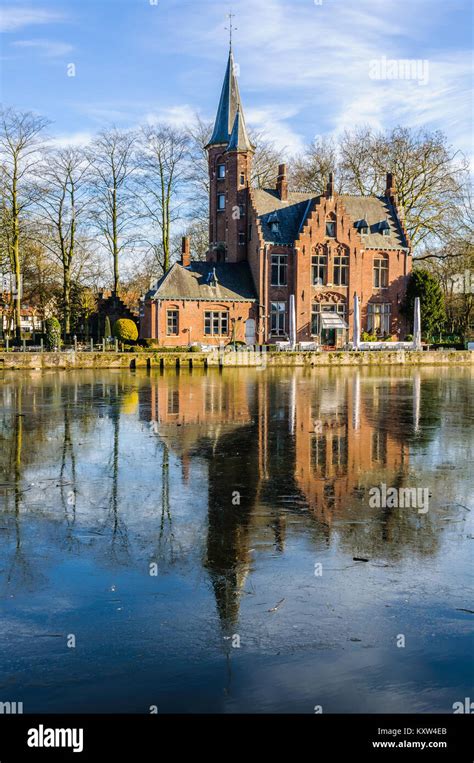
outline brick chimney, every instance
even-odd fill
[[[280,200],[284,201],[288,200],[288,184],[287,177],[286,164],[279,164],[278,172],[277,185],[277,190]]]
[[[190,251],[190,241],[188,236],[182,237],[181,260],[181,265],[184,267],[189,267],[191,262]]]
[[[395,199],[397,194],[396,185],[394,177],[392,172],[387,172],[386,177],[386,186],[385,195],[390,199]]]
[[[326,189],[326,196],[328,199],[333,197],[334,193],[334,177],[332,172],[330,172],[328,177],[328,181]]]

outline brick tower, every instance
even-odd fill
[[[213,133],[207,146],[210,186],[209,213],[209,243],[208,260],[219,262],[236,262],[247,259],[247,228],[248,202],[253,154],[255,149],[248,136],[236,76],[232,50],[230,47],[228,60],[217,113]]]

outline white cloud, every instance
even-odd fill
[[[67,43],[58,42],[46,40],[19,40],[12,43],[12,46],[19,48],[36,50],[41,54],[47,57],[62,57],[73,50],[73,46]]]
[[[183,128],[187,127],[194,122],[196,115],[196,110],[186,104],[169,107],[159,108],[146,114],[144,118],[144,121],[151,124],[161,122],[171,126],[169,127]]]
[[[315,134],[338,132],[347,127],[364,124],[383,129],[399,125],[444,130],[451,142],[467,153],[471,150],[471,63],[467,51],[446,49],[442,40],[426,32],[427,19],[440,25],[449,8],[424,0],[403,4],[403,13],[398,0],[370,0],[347,1],[324,0],[320,6],[311,2],[289,3],[284,0],[242,0],[239,8],[234,47],[235,58],[240,68],[240,88],[248,123],[251,123],[249,102],[270,104],[271,118],[266,126],[268,135],[299,144],[299,131],[309,132],[309,139]],[[208,16],[201,21],[196,17],[173,44],[188,49],[191,44],[198,45],[203,55],[215,61],[225,56],[224,45],[216,45],[216,40],[224,40],[224,14],[209,25]],[[428,60],[430,78],[425,86],[408,80],[376,81],[369,78],[369,62],[382,58]],[[294,115],[286,116],[289,105],[296,107]]]
[[[78,147],[78,148],[86,146],[92,141],[94,134],[88,131],[79,131],[74,133],[57,135],[50,139],[49,145],[54,148]]]
[[[47,9],[7,6],[0,10],[0,31],[5,32],[13,31],[28,26],[58,22],[64,20],[64,15]]]
[[[272,141],[279,150],[284,153],[293,154],[299,153],[303,150],[305,142],[303,136],[295,131],[291,124],[291,118],[296,122],[297,109],[293,108],[278,108],[274,106],[266,106],[264,105],[258,108],[249,108],[245,110],[247,124],[256,130],[265,134],[265,137]]]

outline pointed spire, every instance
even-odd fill
[[[212,137],[206,147],[219,144],[227,144],[231,134],[235,119],[236,113],[238,109],[242,110],[238,85],[234,70],[234,60],[232,50],[229,50],[229,56],[217,113]]]
[[[236,113],[232,131],[227,149],[227,151],[240,151],[244,152],[249,151],[254,151],[255,149],[250,140],[247,131],[243,114],[239,107]]]

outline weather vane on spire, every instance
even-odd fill
[[[232,12],[231,10],[228,15],[229,21],[229,27],[224,27],[229,30],[229,46],[231,50],[232,48],[232,32],[238,29],[234,25],[233,27],[232,20],[235,16]]]

